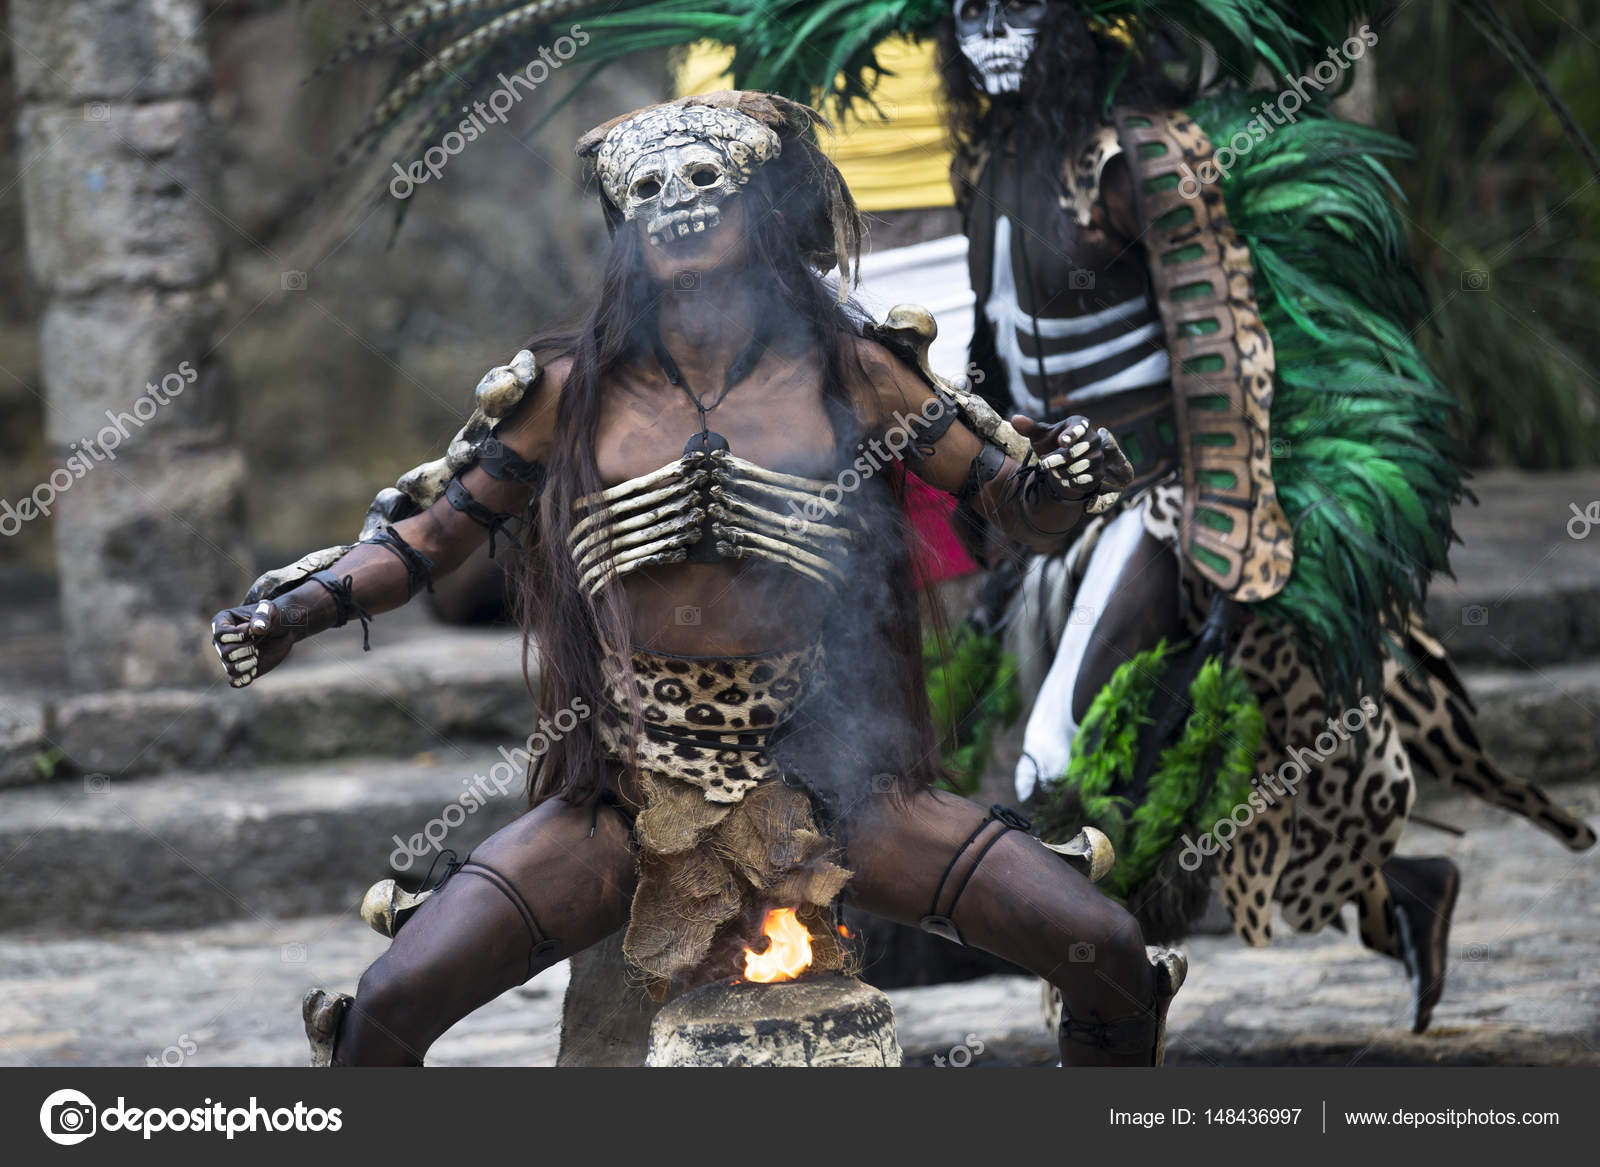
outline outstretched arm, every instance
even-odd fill
[[[526,514],[533,499],[534,485],[516,478],[496,477],[479,464],[460,473],[446,494],[421,513],[389,525],[375,538],[358,544],[328,568],[276,597],[217,613],[212,622],[213,642],[233,687],[243,687],[283,662],[296,642],[354,619],[363,621],[402,606],[430,581],[456,569],[486,539],[499,535],[497,521]],[[541,463],[548,449],[566,364],[549,368],[512,414],[501,421],[494,433],[494,439],[525,462]]]
[[[1032,466],[1025,467],[973,431],[960,417],[948,417],[954,405],[937,395],[915,370],[873,341],[863,341],[861,351],[871,387],[867,399],[860,404],[875,417],[888,445],[904,450],[917,476],[971,506],[1012,539],[1035,550],[1057,549],[1084,519],[1086,503],[1104,489],[1116,489],[1131,480],[1131,468],[1110,435],[1079,415],[1048,425],[1022,415],[1011,417],[1011,425],[1033,446]]]

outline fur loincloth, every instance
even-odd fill
[[[807,791],[787,784],[766,746],[823,679],[823,649],[814,644],[751,657],[681,657],[634,648],[631,671],[608,668],[608,696],[599,713],[600,737],[616,759],[635,763],[639,881],[624,942],[624,956],[648,979],[652,995],[661,998],[673,980],[713,979],[743,971],[737,959],[744,947],[765,950],[761,927],[767,909],[793,908],[812,936],[813,968],[826,971],[841,969],[843,958],[830,908],[851,874],[833,861],[836,847],[818,827]],[[628,731],[628,684],[641,707],[646,734],[636,741]]]

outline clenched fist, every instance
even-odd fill
[[[1113,436],[1105,428],[1093,429],[1088,419],[1082,416],[1073,416],[1050,426],[1021,414],[1010,419],[1013,427],[1030,442],[1053,495],[1061,501],[1080,503],[1087,501],[1086,508],[1093,515],[1109,508],[1134,480],[1134,469]]]
[[[217,613],[212,622],[213,643],[232,687],[241,688],[249,685],[258,676],[270,671],[287,657],[296,639],[294,624],[303,623],[303,612],[296,621],[296,610],[287,613],[271,601],[264,601],[252,607],[236,607]]]

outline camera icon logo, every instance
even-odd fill
[[[678,291],[692,291],[699,290],[701,286],[701,273],[697,271],[683,270],[674,274],[674,288]]]
[[[108,103],[96,101],[85,103],[83,110],[83,121],[90,123],[108,123],[111,119],[111,107]]]
[[[307,289],[308,283],[307,273],[303,271],[286,271],[281,273],[281,289],[285,292],[303,292]]]
[[[1093,291],[1096,287],[1096,274],[1093,270],[1085,269],[1075,269],[1069,273],[1069,290],[1078,291]]]
[[[63,1089],[50,1093],[40,1108],[40,1125],[45,1136],[58,1145],[70,1146],[83,1142],[97,1132],[97,1108],[88,1096],[77,1090]]]
[[[676,609],[675,614],[676,623],[680,626],[687,627],[699,627],[702,622],[702,610],[695,606],[683,606]]]
[[[1069,950],[1068,957],[1070,963],[1094,963],[1096,950],[1092,943],[1080,942],[1072,945]]]
[[[1471,292],[1484,292],[1489,290],[1491,286],[1491,273],[1485,270],[1475,269],[1470,269],[1461,272],[1461,290]]]
[[[1482,605],[1466,605],[1461,610],[1461,623],[1465,626],[1486,626],[1489,622],[1489,609]]]

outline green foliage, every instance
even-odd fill
[[[1048,788],[1049,802],[1035,818],[1046,841],[1065,841],[1085,825],[1096,826],[1110,838],[1118,860],[1099,888],[1123,900],[1143,884],[1184,832],[1206,832],[1247,799],[1266,724],[1243,673],[1212,657],[1201,669],[1190,688],[1192,710],[1179,740],[1165,750],[1142,792],[1133,792],[1140,731],[1152,723],[1151,706],[1171,655],[1164,644],[1123,664],[1099,693],[1080,727],[1067,773]]]
[[[1381,160],[1408,156],[1405,145],[1377,131],[1304,110],[1298,122],[1279,128],[1241,157],[1221,184],[1231,221],[1250,248],[1256,271],[1256,296],[1276,352],[1277,380],[1272,408],[1273,474],[1278,497],[1296,533],[1295,571],[1279,595],[1252,606],[1262,617],[1290,630],[1333,693],[1350,697],[1381,688],[1381,629],[1403,627],[1409,612],[1421,609],[1430,573],[1447,569],[1452,504],[1462,493],[1451,426],[1457,406],[1411,338],[1423,301],[1408,259],[1392,181]],[[1259,94],[1229,92],[1202,101],[1190,111],[1214,142],[1227,141],[1248,119]]]
[[[1379,77],[1397,133],[1418,145],[1420,159],[1399,169],[1412,239],[1431,310],[1427,326],[1418,333],[1421,348],[1463,405],[1461,432],[1471,462],[1543,469],[1600,464],[1600,322],[1593,309],[1600,284],[1600,187],[1535,90],[1465,22],[1451,19],[1447,6],[1412,6],[1387,30],[1379,59]],[[1498,6],[1584,128],[1600,128],[1600,7],[1542,0],[1503,0]]]
[[[924,641],[924,667],[936,734],[942,746],[942,762],[949,788],[963,796],[975,793],[992,754],[994,738],[999,730],[1014,723],[1022,711],[1014,659],[1002,650],[998,637],[983,635],[964,623],[950,638],[940,638],[930,634]]]
[[[33,754],[31,761],[35,771],[41,780],[53,779],[64,760],[65,756],[60,749],[53,745]]]

